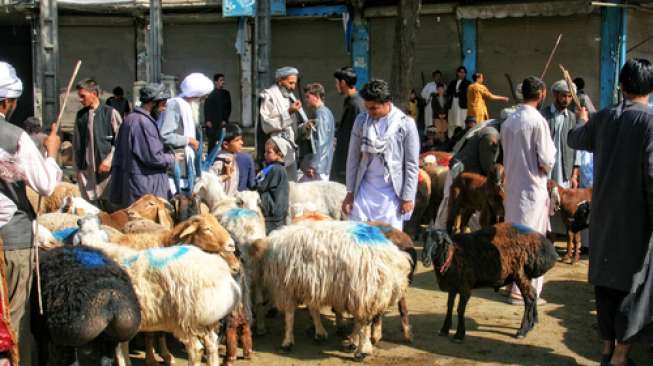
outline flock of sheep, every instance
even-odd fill
[[[286,326],[280,351],[291,352],[294,342],[294,315],[296,307],[305,304],[312,318],[315,340],[324,340],[328,336],[320,318],[320,310],[326,306],[334,310],[339,333],[345,329],[343,319],[350,316],[354,328],[343,343],[360,362],[373,352],[373,345],[382,338],[382,316],[391,306],[399,306],[405,340],[412,339],[405,298],[418,258],[412,239],[419,234],[423,235],[422,263],[435,265],[436,277],[441,289],[449,292],[447,315],[441,334],[448,335],[455,296],[460,295],[458,330],[453,340],[464,340],[464,310],[472,288],[488,286],[497,287],[515,281],[525,295],[525,314],[517,336],[524,336],[537,320],[536,302],[529,281],[553,267],[557,257],[552,242],[531,230],[509,224],[496,224],[474,233],[450,235],[421,225],[430,221],[439,194],[446,170],[430,160],[421,175],[416,212],[405,233],[378,222],[360,223],[342,219],[339,207],[346,193],[344,185],[332,182],[291,183],[288,225],[265,236],[265,222],[258,205],[258,193],[242,192],[233,197],[226,195],[217,176],[205,172],[196,184],[192,197],[177,196],[170,202],[148,194],[127,208],[108,215],[82,199],[74,186],[62,182],[53,195],[45,199],[38,220],[38,241],[42,252],[40,261],[43,315],[33,314],[39,340],[39,359],[42,364],[90,364],[115,359],[119,365],[129,365],[127,342],[138,332],[145,333],[146,365],[156,365],[155,346],[167,365],[174,363],[163,333],[170,333],[185,346],[191,366],[200,365],[204,356],[207,365],[219,365],[218,334],[226,336],[226,365],[234,364],[239,344],[246,359],[252,355],[251,325],[260,336],[266,333],[265,316],[272,305],[282,312]]]

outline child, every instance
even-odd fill
[[[300,165],[300,169],[302,173],[299,183],[305,182],[316,181],[320,181],[320,176],[317,172],[317,170],[313,164],[314,160],[314,154],[307,154],[303,159]]]
[[[253,190],[255,186],[255,167],[253,159],[251,155],[246,153],[242,153],[241,150],[243,145],[242,130],[236,123],[228,123],[225,128],[225,137],[222,146],[223,151],[231,154],[235,157],[236,167],[238,177],[237,182],[237,191]]]
[[[256,179],[261,201],[260,205],[266,222],[266,234],[282,226],[285,222],[288,212],[288,202],[289,188],[288,177],[283,163],[285,154],[292,151],[290,143],[281,137],[273,136],[265,143],[265,158],[267,165],[258,175]]]

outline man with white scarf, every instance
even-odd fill
[[[342,204],[342,211],[355,221],[369,221],[378,220],[390,225],[399,230],[403,230],[403,221],[409,219],[413,209],[417,188],[419,167],[418,166],[420,142],[415,122],[392,103],[388,84],[382,80],[371,80],[359,93],[364,101],[367,111],[358,115],[352,129],[347,162],[347,194]]]
[[[214,89],[214,83],[202,73],[192,73],[185,78],[180,85],[181,93],[178,97],[168,99],[165,112],[162,116],[161,135],[163,141],[166,146],[175,151],[179,171],[180,181],[171,180],[171,190],[173,194],[180,190],[192,190],[192,185],[196,170],[196,153],[201,145],[198,138],[199,118],[199,110],[201,101]]]
[[[6,276],[8,291],[11,325],[16,334],[21,362],[26,365],[30,365],[31,345],[29,314],[30,303],[29,299],[35,262],[34,233],[34,222],[36,215],[27,198],[26,191],[27,186],[44,196],[50,196],[63,175],[55,160],[61,143],[53,129],[43,143],[49,156],[44,159],[39,149],[27,133],[7,121],[16,108],[17,100],[22,95],[22,84],[13,67],[7,63],[0,61],[0,236],[2,240],[6,266]]]
[[[295,133],[298,127],[298,123],[303,123],[309,121],[300,102],[293,93],[297,85],[299,71],[293,67],[283,67],[275,71],[276,83],[269,88],[264,90],[260,93],[259,126],[257,130],[257,158],[263,160],[264,145],[268,138],[275,136],[283,138],[289,142],[293,149],[284,158],[285,167],[290,181],[297,181],[298,175],[296,161],[296,154]]]

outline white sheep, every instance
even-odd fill
[[[294,343],[293,328],[295,306],[307,304],[316,330],[315,339],[325,339],[327,334],[319,319],[321,306],[330,306],[337,312],[352,314],[355,324],[352,341],[356,346],[356,359],[361,360],[373,350],[370,338],[372,320],[403,297],[408,287],[408,275],[411,269],[410,258],[385,237],[380,229],[366,224],[347,221],[306,221],[286,226],[273,232],[265,239],[257,241],[250,249],[248,255],[262,277],[255,279],[265,284],[276,307],[285,313],[285,333],[281,348],[289,351]]]
[[[74,214],[80,216],[84,216],[88,214],[93,215],[100,214],[101,210],[92,204],[81,197],[67,196],[63,199],[63,205],[59,208],[58,212],[69,213]]]
[[[301,216],[303,212],[311,211],[318,212],[328,215],[337,220],[344,219],[341,209],[342,203],[347,193],[345,185],[335,182],[314,181],[310,182],[299,183],[289,182],[289,206],[296,216]]]
[[[141,306],[141,332],[170,332],[185,345],[189,359],[189,365],[201,365],[203,343],[207,358],[207,366],[219,365],[218,347],[216,331],[220,320],[230,313],[240,300],[241,292],[237,283],[232,277],[229,265],[219,256],[206,253],[193,246],[181,246],[151,249],[140,251],[109,243],[105,232],[101,230],[97,217],[89,216],[80,220],[80,230],[74,242],[100,249],[123,267],[130,277]]]

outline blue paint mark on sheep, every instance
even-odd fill
[[[149,266],[158,269],[164,268],[170,264],[186,255],[189,251],[189,246],[175,246],[177,247],[163,248],[156,248],[145,250],[144,253],[135,255],[127,258],[123,261],[123,265],[128,268],[141,258],[141,254],[147,259]]]
[[[79,230],[79,228],[75,227],[68,227],[70,228],[66,228],[53,232],[52,234],[55,239],[59,241],[64,242],[66,241],[76,234]]]
[[[386,238],[381,230],[377,227],[362,223],[355,223],[351,231],[353,237],[356,242],[361,245],[387,245],[392,244]]]
[[[107,261],[101,254],[96,252],[78,248],[74,248],[73,251],[76,260],[83,266],[87,268],[95,268],[102,267],[107,265]]]
[[[255,217],[257,213],[253,210],[241,208],[233,208],[229,210],[225,213],[226,217],[231,220],[236,220],[241,218],[250,217]]]
[[[521,224],[514,224],[514,223],[510,225],[519,232],[523,234],[527,234],[535,232],[535,230],[525,225]]]

